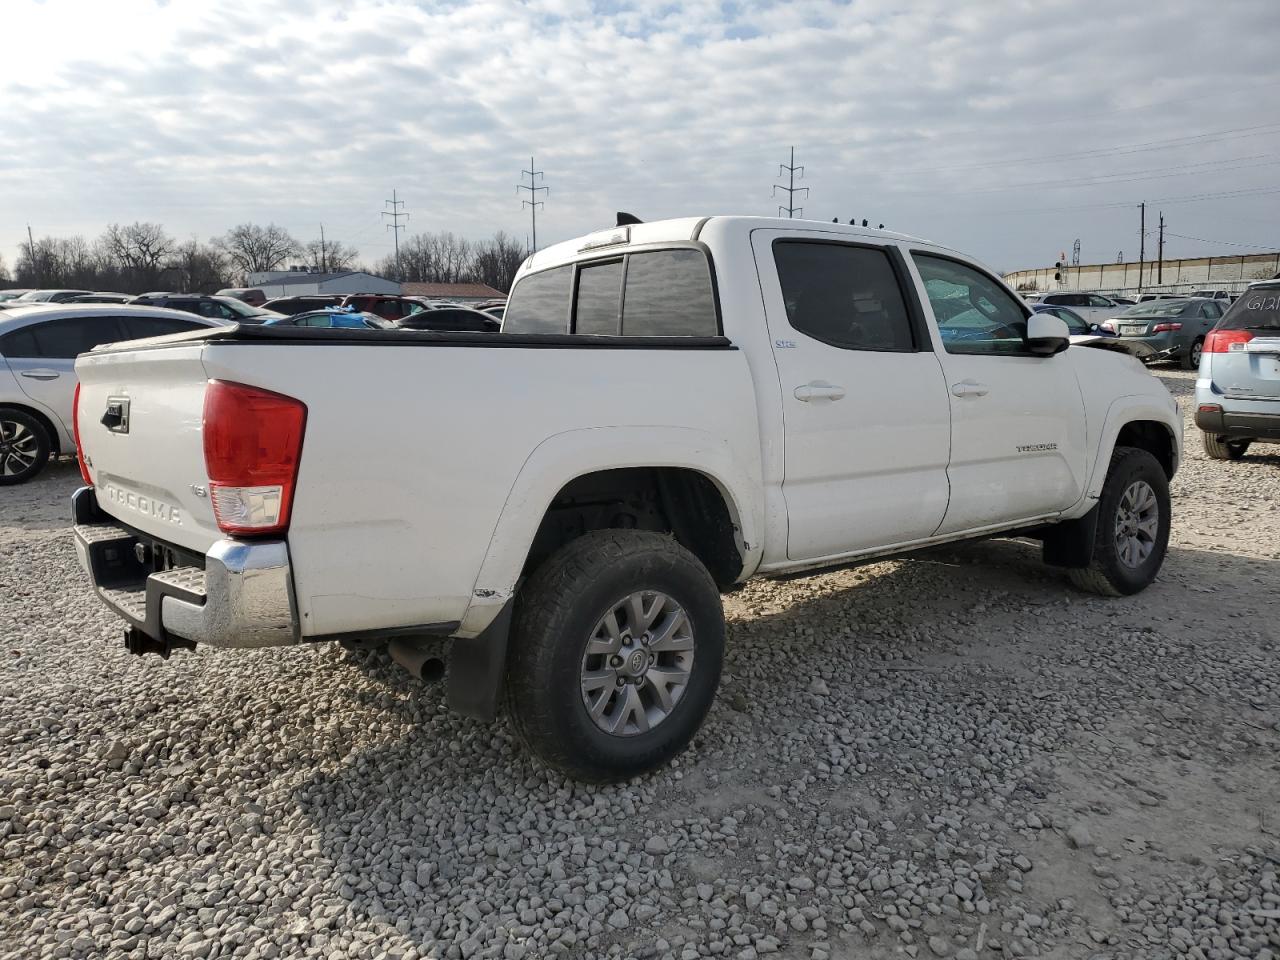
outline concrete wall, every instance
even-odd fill
[[[1141,265],[1137,262],[1069,266],[1062,269],[1062,282],[1054,279],[1055,270],[1053,266],[1016,271],[1006,274],[1003,279],[1016,289],[1035,290],[1043,292],[1059,290],[1127,290],[1169,288],[1211,287],[1225,289],[1242,289],[1249,281],[1270,278],[1280,271],[1280,252],[1165,260],[1160,263],[1149,261]]]

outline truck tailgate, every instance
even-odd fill
[[[80,384],[79,427],[81,442],[96,487],[99,506],[124,524],[156,538],[202,553],[223,536],[217,528],[208,492],[201,427],[207,377],[201,359],[205,344],[195,343],[82,355],[75,365]]]

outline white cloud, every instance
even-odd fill
[[[0,80],[0,248],[10,257],[29,220],[37,234],[98,233],[107,221],[159,220],[178,236],[211,236],[242,220],[282,222],[304,239],[325,228],[375,260],[391,245],[377,215],[393,186],[408,203],[411,229],[450,229],[475,237],[500,229],[526,234],[515,183],[532,152],[552,189],[539,226],[540,241],[586,232],[625,208],[646,217],[717,212],[773,213],[770,186],[790,144],[806,168],[806,215],[862,217],[963,247],[1004,268],[1045,261],[1080,236],[1086,261],[1137,249],[1137,219],[1129,208],[1100,206],[1274,185],[1280,124],[1242,137],[1208,138],[1150,151],[1012,164],[1008,162],[1256,126],[1272,121],[1280,70],[1261,38],[1280,28],[1280,9],[1270,0],[1174,0],[1156,7],[1096,2],[907,2],[681,3],[482,0],[472,3],[342,0],[262,4],[248,0],[8,0],[6,65]],[[1225,240],[1259,237],[1280,211],[1280,193],[1165,206],[1179,233]],[[1166,169],[1166,178],[1105,183],[1086,179],[1148,170]],[[1171,253],[1193,254],[1204,246],[1180,239]]]

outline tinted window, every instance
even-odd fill
[[[785,241],[774,245],[774,256],[789,322],[794,328],[818,340],[846,349],[893,351],[911,351],[914,347],[908,311],[889,257],[884,250],[826,243]]]
[[[1041,311],[1050,315],[1055,316],[1067,323],[1071,334],[1076,335],[1087,334],[1090,326],[1077,314],[1065,307],[1055,307],[1047,310]]]
[[[584,266],[579,269],[574,331],[580,334],[617,335],[620,331],[620,316],[623,263],[619,261]]]
[[[1213,329],[1224,329],[1265,331],[1264,336],[1275,336],[1280,329],[1280,286],[1271,286],[1246,291],[1233,303]]]
[[[568,329],[569,312],[573,266],[563,266],[527,276],[519,281],[512,290],[503,325],[504,333],[566,333]]]
[[[623,305],[622,334],[632,336],[717,336],[718,326],[709,268],[702,251],[681,249],[635,254],[628,257]]]
[[[992,278],[968,265],[927,254],[913,254],[936,319],[945,348],[949,353],[982,354],[1013,354],[1025,352],[1026,320],[1023,307]]]
[[[28,327],[6,337],[0,351],[11,357],[38,357],[56,359],[70,359],[99,345],[123,339],[115,318],[98,316],[53,320]]]
[[[1113,305],[1108,299],[1095,295],[1090,295],[1087,297],[1088,305],[1094,307],[1109,307]]]
[[[205,329],[204,325],[195,322],[169,318],[159,318],[130,316],[121,318],[128,339],[139,339],[166,335],[198,329]]]
[[[1216,319],[1221,316],[1222,312],[1221,307],[1216,303],[1211,302],[1202,304],[1201,309],[1201,315],[1209,319]]]

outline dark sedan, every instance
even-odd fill
[[[448,307],[420,311],[397,321],[396,328],[443,332],[449,331],[494,333],[500,331],[501,325],[496,318],[485,312],[463,307]]]

